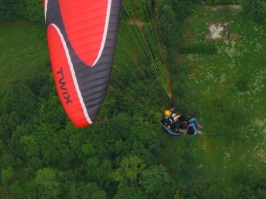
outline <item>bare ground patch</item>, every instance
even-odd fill
[[[218,38],[227,39],[233,39],[231,40],[238,39],[240,37],[238,33],[232,33],[227,30],[228,25],[229,27],[229,22],[221,23],[222,22],[218,22],[211,24],[208,29],[209,29],[209,32],[206,37],[208,39],[220,39]],[[221,35],[222,32],[224,32],[224,36]]]
[[[128,22],[132,25],[138,25],[141,29],[144,25],[144,21],[143,23],[139,18],[133,18],[135,19],[130,19],[130,22]]]

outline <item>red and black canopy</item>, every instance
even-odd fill
[[[48,43],[52,68],[58,94],[62,104],[67,114],[76,127],[82,127],[91,124],[96,117],[99,111],[107,90],[111,71],[115,48],[118,25],[121,0],[43,0],[45,11],[45,16],[46,22]]]

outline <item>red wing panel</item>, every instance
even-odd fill
[[[70,116],[71,121],[78,127],[82,127],[88,125],[86,118],[83,111],[82,104],[79,99],[79,94],[76,90],[76,85],[75,76],[73,79],[73,67],[70,61],[69,53],[62,37],[59,29],[52,25],[48,26],[47,34],[49,39],[48,42],[50,53],[52,68],[59,97],[68,116]]]
[[[83,127],[89,125],[95,120],[99,112],[108,87],[114,54],[115,49],[116,37],[118,26],[121,0],[43,0],[45,9],[47,33],[50,57],[57,90],[59,97],[67,114],[76,127]]]
[[[106,15],[108,11],[108,0],[78,0],[60,0],[60,8],[63,21],[70,42],[75,52],[83,62],[89,66],[93,65],[101,53],[104,42],[107,29],[108,23],[106,25]]]

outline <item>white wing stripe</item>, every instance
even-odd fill
[[[70,72],[71,70],[72,77],[76,91],[78,95],[79,100],[83,110],[84,115],[86,119],[89,124],[92,124],[92,122],[89,116],[82,97],[77,80],[75,74],[74,68],[71,60],[67,46],[63,36],[60,30],[55,24],[51,24],[57,31],[58,35],[59,35],[64,48],[68,63],[70,67]]]
[[[111,10],[112,0],[108,0],[108,5],[106,15],[105,24],[104,31],[103,35],[100,49],[98,53],[98,55],[93,64],[91,65],[94,66],[96,64],[101,56],[101,54],[102,54],[106,39],[108,30],[110,15]]]

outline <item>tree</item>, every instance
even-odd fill
[[[38,120],[42,122],[43,123],[47,123],[51,126],[52,124],[56,126],[52,127],[58,129],[62,128],[66,125],[67,121],[67,117],[61,104],[60,103],[58,96],[55,95],[57,94],[52,93],[49,97],[49,99],[48,100],[43,102],[39,111],[38,118]]]
[[[120,186],[123,185],[125,185],[136,186],[137,182],[137,178],[140,173],[144,170],[145,166],[142,159],[141,159],[137,156],[132,156],[128,157],[124,157],[121,162],[120,165],[120,167],[113,172],[112,171],[111,175],[115,180],[120,182]]]
[[[184,21],[192,12],[192,6],[191,1],[183,0],[174,0],[176,1],[172,1],[172,6],[171,6],[176,14],[176,19],[179,23]]]
[[[43,10],[43,6],[41,2],[37,0],[21,0],[20,3],[20,11],[24,18],[28,19],[29,21],[38,22],[43,22],[44,20]]]
[[[140,143],[141,142],[135,140],[131,138],[126,141],[126,145],[128,143],[132,143],[130,154],[133,155],[141,157],[145,164],[145,165],[149,167],[156,164],[157,162],[156,158],[149,150],[145,149],[144,145]]]
[[[4,0],[0,0],[0,20],[13,20],[17,18],[19,13],[19,8],[18,10],[19,4],[19,0],[10,0],[8,1]]]
[[[122,186],[120,187],[119,187],[117,192],[115,196],[114,195],[114,199],[126,199],[124,198],[129,199],[148,199],[148,198],[140,187],[130,187]]]
[[[9,190],[12,197],[12,198],[16,199],[17,198],[24,199],[33,198],[31,197],[27,197],[31,195],[28,191],[26,187],[28,186],[24,183],[26,182],[22,183],[17,180],[17,181],[14,182],[10,185]]]
[[[157,166],[152,166],[150,169],[144,170],[140,176],[139,184],[140,182],[140,184],[143,188],[146,194],[149,198],[164,199],[168,199],[173,198],[174,195],[176,190],[176,185],[174,181],[169,175],[166,171],[166,168],[161,165]]]
[[[59,185],[55,177],[56,173],[57,172],[53,169],[49,168],[38,169],[36,176],[34,180],[34,183],[37,185],[35,191],[35,196],[38,198],[43,199],[47,199],[58,198],[59,194],[60,194]]]
[[[38,100],[37,98],[28,86],[23,82],[19,80],[18,80],[11,82],[10,88],[8,90],[4,98],[3,103],[3,107],[4,111],[8,114],[12,112],[16,112],[19,117],[22,118],[28,118],[34,114],[35,114],[38,106]]]
[[[240,0],[240,4],[243,5],[245,12],[250,16],[251,20],[256,21],[254,22],[265,23],[266,21],[266,2],[262,0]]]
[[[259,173],[255,172],[251,173],[250,174],[247,180],[242,182],[244,186],[243,187],[243,188],[239,194],[238,198],[241,199],[251,199],[256,198],[261,199],[266,197],[266,180],[265,169],[263,168]]]
[[[90,199],[106,199],[107,197],[107,195],[105,191],[98,187],[97,183],[93,182],[95,183],[89,183],[85,185],[84,183],[79,183],[75,185],[72,186],[70,190],[70,198]]]
[[[165,45],[172,48],[173,47],[177,44],[178,34],[178,26],[176,14],[172,8],[171,5],[165,4],[163,4],[159,2],[158,5],[160,17],[160,24],[163,36],[164,44]],[[161,4],[163,5],[160,5]]]
[[[21,119],[15,111],[12,111],[11,113],[0,116],[0,139],[4,140],[6,142],[11,138],[12,134],[12,133],[19,124],[21,124]]]
[[[14,156],[5,151],[3,156],[2,158],[3,166],[7,167],[5,168],[9,167],[13,168],[15,166],[16,162]]]
[[[48,74],[41,73],[38,71],[39,72],[34,72],[30,74],[29,75],[25,81],[26,85],[30,86],[29,87],[36,96],[39,96],[42,89],[44,87],[45,87],[48,83],[50,87],[50,91],[52,91],[51,87],[54,86],[49,84],[50,83]]]
[[[6,168],[8,169],[2,169],[1,173],[2,183],[5,188],[7,188],[9,184],[9,182],[12,177],[14,173],[13,174],[13,169],[10,167]]]
[[[150,128],[145,128],[148,126],[145,124],[141,123],[137,123],[137,124],[131,127],[131,132],[130,137],[137,141],[138,141],[143,144],[145,148],[152,152],[153,152],[154,149],[155,151],[159,150],[160,144],[160,140],[157,132]],[[151,127],[152,127],[151,124],[147,124]],[[157,126],[156,127],[157,129]]]

